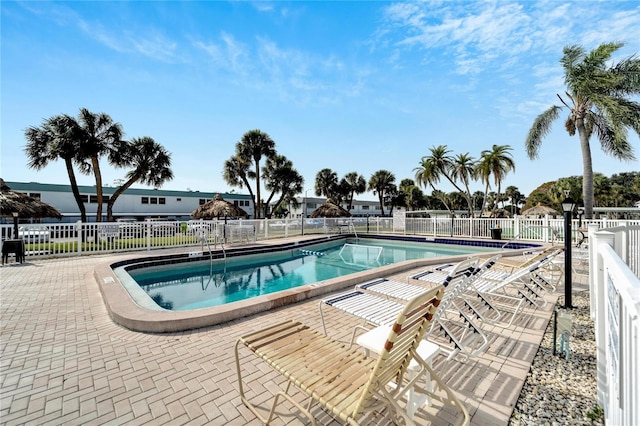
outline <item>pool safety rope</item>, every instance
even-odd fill
[[[319,252],[315,251],[307,250],[300,249],[299,251],[303,254],[306,255],[310,255],[323,256],[324,254],[323,252]]]

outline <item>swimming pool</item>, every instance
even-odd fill
[[[501,253],[505,256],[515,255],[541,245],[522,243],[512,243],[507,247],[500,241],[431,238],[414,236],[377,236],[373,239],[361,237],[356,243],[371,245],[394,245],[388,256],[376,259],[381,266],[371,263],[372,253],[365,254],[342,252],[343,271],[346,275],[330,278],[319,273],[326,270],[317,260],[328,262],[336,258],[328,256],[333,247],[354,243],[353,239],[347,240],[347,236],[333,235],[286,241],[266,241],[241,247],[227,247],[224,252],[218,248],[212,252],[196,252],[145,256],[140,254],[127,256],[120,260],[96,265],[94,273],[108,311],[114,321],[129,329],[146,332],[160,332],[183,331],[221,323],[329,293],[343,290],[371,279],[395,274],[439,263],[460,261],[472,253]],[[434,254],[410,254],[397,248],[413,244],[435,243],[440,251],[437,258]],[[257,280],[257,275],[270,275],[279,282],[267,292],[265,282]],[[165,275],[166,280],[145,281],[144,274]],[[283,277],[300,284],[296,287],[277,287],[284,281]],[[250,270],[241,273],[235,269],[239,264],[250,265]],[[286,269],[283,265],[287,262],[299,263],[299,268]],[[200,272],[194,274],[182,269],[185,265]],[[133,279],[132,275],[140,277],[146,290]],[[368,262],[367,269],[360,268],[363,258]],[[264,262],[269,257],[269,264],[258,267],[255,263]],[[172,309],[164,309],[154,302],[153,298],[161,304]],[[180,294],[185,300],[179,301],[174,294]],[[224,255],[227,259],[224,270]]]
[[[301,248],[238,259],[192,262],[187,263],[155,266],[130,270],[129,274],[160,308],[172,310],[189,310],[221,305],[314,283],[408,260],[485,253],[495,249],[483,247],[452,245],[422,242],[351,239],[311,245]]]

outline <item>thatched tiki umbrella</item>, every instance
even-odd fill
[[[351,215],[349,211],[338,205],[334,203],[332,199],[328,198],[325,203],[312,212],[311,216],[312,218],[325,217],[333,218],[340,217],[350,217]]]
[[[14,238],[18,238],[18,218],[35,218],[52,217],[61,219],[62,215],[57,209],[52,206],[37,199],[11,189],[1,177],[0,180],[0,216],[5,217],[13,217],[14,225]]]
[[[521,212],[521,215],[526,216],[536,216],[555,215],[559,215],[559,212],[550,207],[538,203],[537,205],[531,208],[525,210]]]
[[[190,215],[193,219],[210,219],[222,217],[247,217],[248,215],[243,209],[223,199],[220,194],[216,194],[213,199],[197,207]]]

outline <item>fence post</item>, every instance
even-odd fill
[[[83,228],[83,224],[79,219],[76,223],[75,228],[77,232],[77,238],[76,236],[77,244],[77,255],[80,256],[82,255],[82,236],[84,231]]]
[[[544,232],[543,239],[544,244],[549,242],[549,234],[548,230],[550,229],[549,220],[549,216],[548,214],[544,216],[543,221],[543,229],[547,231]]]
[[[595,324],[595,333],[597,349],[597,401],[602,407],[606,407],[608,379],[606,376],[607,366],[607,362],[605,353],[607,344],[606,339],[606,320],[607,310],[606,305],[607,301],[606,298],[608,287],[605,278],[604,261],[599,248],[602,245],[614,246],[615,234],[608,231],[593,232],[594,239],[589,246],[593,245],[593,249],[595,254],[590,263],[594,263],[595,279],[590,282],[591,316]]]

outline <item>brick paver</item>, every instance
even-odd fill
[[[317,298],[212,327],[176,333],[146,334],[125,329],[114,323],[108,315],[93,274],[95,264],[118,259],[120,255],[43,260],[28,260],[23,264],[11,263],[0,268],[1,335],[0,342],[0,422],[5,425],[24,424],[121,424],[174,425],[178,424],[255,425],[260,423],[241,402],[237,389],[234,359],[234,343],[239,336],[273,322],[295,317],[315,328],[321,329]],[[492,334],[492,344],[483,357],[463,363],[437,360],[436,370],[460,396],[467,406],[474,424],[507,424],[534,355],[541,340],[552,309],[552,303],[546,311],[527,311],[522,320],[509,330],[497,329]],[[248,395],[263,406],[284,381],[263,364],[249,357],[245,364],[248,376],[256,379],[248,385]],[[446,424],[454,419],[455,411],[435,405],[418,411],[416,423]],[[349,337],[350,328],[360,321],[340,312],[331,312],[329,321],[336,336]],[[288,402],[277,408],[282,417],[273,424],[306,424]],[[312,410],[320,424],[340,424],[316,408]],[[373,423],[385,424],[384,418]]]

